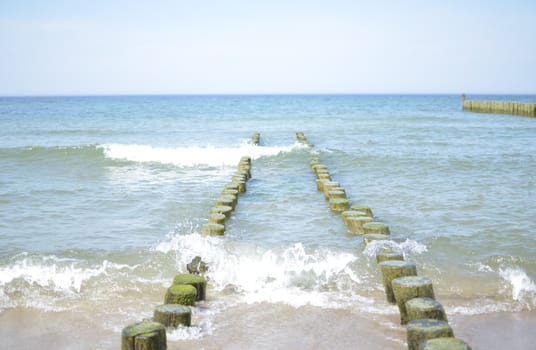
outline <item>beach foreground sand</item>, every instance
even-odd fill
[[[360,349],[405,349],[405,329],[397,324],[397,314],[382,315],[360,314],[351,310],[334,310],[307,306],[298,308],[273,304],[239,305],[215,316],[213,333],[195,340],[169,340],[168,345],[169,350],[188,349]],[[0,335],[3,340],[3,347],[11,350],[40,348],[59,349],[120,349],[120,334],[110,329],[103,329],[101,325],[91,323],[88,318],[66,312],[47,313],[24,310],[10,310],[0,314]],[[536,311],[516,313],[495,313],[483,315],[466,316],[452,315],[450,320],[457,336],[467,341],[475,349],[530,349],[536,342]]]

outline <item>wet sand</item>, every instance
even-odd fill
[[[267,304],[248,305],[242,304],[213,316],[214,332],[199,339],[189,340],[168,340],[169,350],[190,349],[364,349],[406,349],[405,329],[398,324],[398,313],[383,315],[363,313],[352,310],[342,310],[324,309],[309,306],[297,308],[283,305]],[[11,309],[0,314],[0,335],[3,339],[2,348],[14,350],[31,349],[120,349],[120,335],[118,330],[125,325],[115,325],[116,329],[104,329],[102,320],[92,319],[90,314],[86,316],[71,312],[44,312],[25,309]],[[457,336],[470,344],[474,350],[483,349],[532,349],[536,343],[536,311],[516,313],[497,313],[470,316],[454,315],[450,316],[450,322]]]

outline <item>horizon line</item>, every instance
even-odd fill
[[[471,93],[464,92],[456,93],[451,92],[445,93],[429,93],[411,92],[407,93],[397,92],[373,93],[328,93],[301,93],[298,92],[294,93],[103,93],[59,94],[0,94],[0,98],[28,98],[75,97],[137,97],[178,96],[190,97],[200,96],[198,97],[207,96],[252,96],[250,97],[259,96],[460,96],[464,94],[467,96],[475,95],[482,96],[536,96],[536,92],[530,93],[500,93],[496,92],[478,93],[479,92]]]

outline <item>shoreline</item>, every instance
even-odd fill
[[[189,349],[241,349],[248,348],[263,349],[286,348],[321,349],[383,349],[392,350],[405,348],[406,334],[405,328],[398,324],[398,314],[394,313],[385,315],[359,312],[351,309],[326,309],[318,307],[304,306],[297,308],[281,304],[258,303],[260,304],[241,304],[214,315],[214,329],[211,334],[205,334],[200,339],[168,340],[168,350]],[[0,334],[4,339],[4,347],[14,350],[38,348],[44,344],[57,350],[66,349],[118,349],[120,342],[120,331],[105,328],[103,324],[81,314],[67,311],[57,312],[46,312],[29,309],[16,308],[3,311],[0,315]],[[519,349],[527,349],[536,342],[536,334],[532,331],[536,326],[536,311],[512,312],[500,312],[476,315],[448,315],[456,336],[468,342],[474,350],[483,349],[501,349],[509,347]]]

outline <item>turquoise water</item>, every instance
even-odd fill
[[[459,318],[509,311],[532,314],[536,304],[536,210],[535,201],[536,125],[534,118],[463,113],[459,96],[317,96],[165,96],[0,98],[0,316],[7,322],[18,313],[84,315],[92,311],[85,321],[104,331],[111,329],[110,342],[114,342],[123,326],[150,314],[176,272],[198,254],[210,264],[210,297],[203,309],[197,310],[196,327],[171,336],[171,342],[198,341],[214,336],[217,316],[232,306],[265,304],[340,309],[351,307],[375,315],[394,315],[393,309],[383,301],[383,288],[373,259],[374,246],[365,248],[360,237],[348,235],[340,217],[330,212],[316,186],[308,163],[311,152],[317,153],[346,191],[351,202],[371,206],[378,221],[386,222],[391,228],[393,244],[400,246],[407,258],[416,261],[420,273],[430,276],[447,312]],[[241,156],[251,155],[253,178],[227,226],[225,238],[203,237],[199,234],[212,203],[232,175]],[[296,142],[295,131],[303,131],[314,147],[312,151]],[[248,142],[253,132],[261,132],[261,144],[255,147]],[[535,96],[492,96],[535,102]],[[99,348],[115,348],[105,341]],[[90,343],[80,348],[95,348]],[[128,303],[135,296],[137,304]]]

